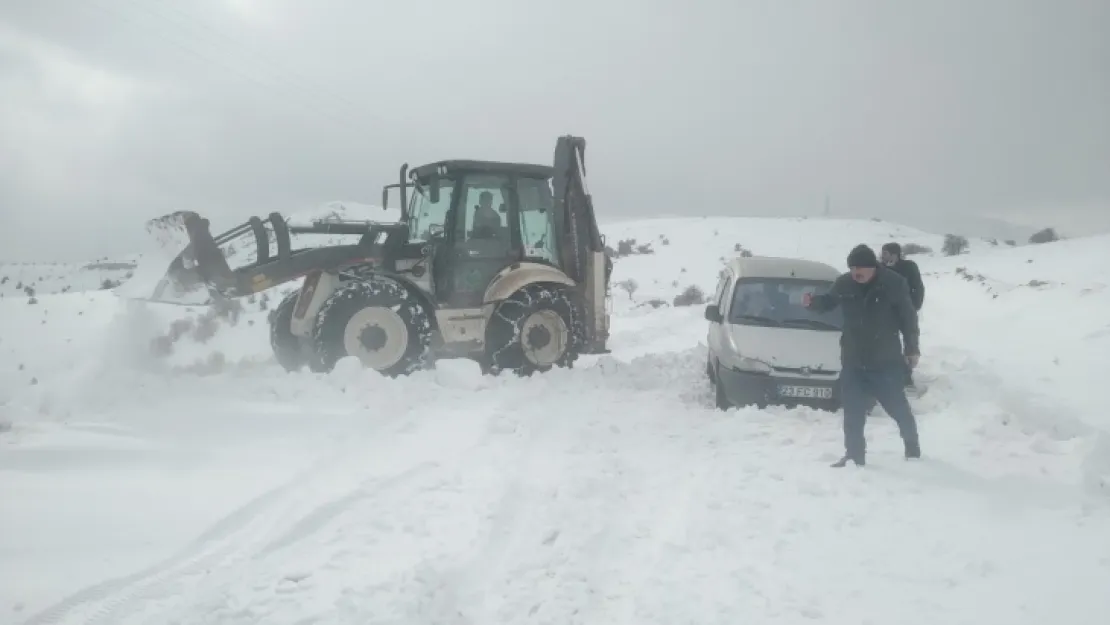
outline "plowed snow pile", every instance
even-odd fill
[[[941,249],[942,237],[880,222],[827,220],[670,219],[608,225],[605,232],[616,259],[612,354],[530,379],[482,377],[469,361],[449,361],[404,379],[388,380],[345,360],[332,374],[285,373],[270,359],[265,316],[281,292],[247,302],[226,319],[204,309],[126,304],[108,290],[0,298],[0,422],[0,586],[0,624],[15,623],[332,623],[833,623],[1102,625],[1110,609],[1110,424],[1097,391],[1110,341],[1110,236],[1011,248],[972,240],[970,254],[915,256],[927,279],[920,377],[930,389],[917,403],[925,459],[903,462],[895,427],[880,411],[867,425],[871,451],[866,469],[828,469],[841,450],[839,415],[804,409],[714,411],[706,377],[702,305],[675,306],[675,298],[692,286],[711,293],[722,259],[745,252],[813,258],[841,267],[851,245],[896,240]]]

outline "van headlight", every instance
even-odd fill
[[[730,363],[735,370],[750,373],[758,373],[765,374],[772,372],[772,367],[767,363],[757,359],[744,357],[738,357]]]

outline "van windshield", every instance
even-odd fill
[[[792,328],[839,332],[842,328],[842,315],[839,307],[829,312],[812,311],[804,307],[802,301],[804,293],[821,294],[828,292],[832,285],[831,281],[788,278],[743,278],[737,281],[728,315],[728,323],[734,324]]]

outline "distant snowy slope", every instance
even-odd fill
[[[639,285],[634,300],[642,302],[656,297],[669,302],[688,285],[695,285],[708,294],[714,290],[719,269],[727,259],[744,254],[806,258],[827,263],[836,268],[846,270],[846,257],[851,248],[860,243],[871,245],[877,251],[886,242],[913,243],[930,248],[933,256],[941,253],[944,237],[884,221],[868,220],[810,218],[743,218],[707,217],[652,219],[609,223],[603,229],[609,247],[617,251],[622,241],[629,241],[634,254],[617,259],[613,277],[615,283],[632,279]],[[972,239],[968,242],[972,251],[992,249],[993,245],[983,240]],[[619,303],[622,297],[618,289],[616,298]],[[913,256],[920,259],[930,255]]]
[[[315,220],[361,220],[383,222],[392,222],[400,219],[400,210],[395,207],[390,209],[382,209],[380,206],[348,201],[332,201],[313,208],[295,212],[286,215],[290,223],[306,225]]]
[[[95,290],[105,288],[110,288],[128,279],[135,266],[135,258],[102,259],[83,263],[0,262],[0,298]]]

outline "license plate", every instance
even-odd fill
[[[779,395],[783,397],[806,399],[831,399],[832,395],[832,387],[814,386],[783,385],[778,387]]]

